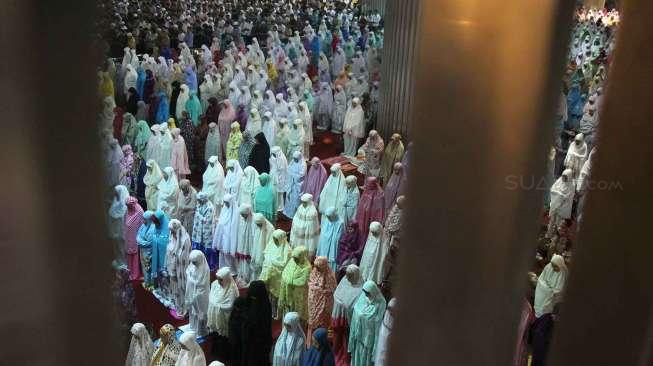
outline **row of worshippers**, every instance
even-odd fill
[[[618,13],[614,10],[581,9],[577,12],[569,52],[569,63],[564,80],[564,88],[567,92],[561,95],[555,126],[555,142],[548,159],[547,182],[551,188],[546,197],[549,211],[549,223],[546,238],[554,238],[558,230],[569,219],[581,221],[584,203],[588,192],[593,187],[590,178],[593,157],[596,151],[599,129],[600,115],[607,75],[615,44],[618,21]]]
[[[272,332],[272,306],[264,281],[252,281],[246,295],[241,297],[228,267],[223,267],[218,271],[216,280],[209,286],[209,271],[206,259],[191,263],[188,270],[190,276],[201,278],[197,286],[203,289],[195,296],[203,298],[200,302],[208,305],[204,313],[207,318],[205,324],[191,322],[191,330],[185,331],[177,341],[174,327],[168,324],[161,327],[159,344],[155,349],[149,334],[143,324],[137,323],[131,327],[132,339],[125,364],[131,366],[169,366],[206,365],[206,356],[196,340],[198,334],[194,327],[206,326],[217,338],[214,343],[218,348],[218,358],[232,365],[266,365],[281,366],[286,365],[309,366],[336,365],[387,365],[388,340],[392,330],[396,304],[395,298],[387,302],[374,282],[363,282],[357,265],[347,266],[347,273],[336,287],[335,275],[329,269],[324,258],[320,256],[310,274],[309,289],[304,295],[309,305],[310,314],[308,322],[302,318],[300,313],[289,309],[283,316],[281,335],[274,342]],[[333,342],[328,341],[328,328],[333,329]],[[288,273],[288,277],[297,277],[297,273]],[[202,256],[201,252],[195,251],[198,258]]]
[[[531,365],[541,366],[546,364],[548,348],[551,340],[557,314],[562,301],[570,265],[569,240],[566,235],[566,228],[571,220],[581,221],[585,199],[593,184],[591,180],[591,167],[596,150],[599,117],[608,68],[614,47],[616,26],[619,20],[616,10],[612,11],[582,8],[577,11],[569,52],[569,65],[564,80],[564,90],[561,96],[555,124],[554,146],[548,157],[547,184],[552,184],[544,201],[548,209],[548,225],[544,233],[544,244],[538,249],[538,257],[546,264],[538,277],[536,271],[528,274],[534,292],[527,295],[523,305],[513,366],[527,366],[531,354]]]

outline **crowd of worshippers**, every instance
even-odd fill
[[[372,128],[378,106],[378,86],[383,38],[375,16],[365,18],[348,8],[336,14],[331,7],[293,9],[291,2],[190,3],[200,8],[185,7],[179,17],[180,28],[154,21],[159,34],[181,29],[174,49],[166,38],[151,49],[127,31],[122,63],[109,59],[100,72],[99,91],[104,104],[100,119],[107,159],[107,180],[112,196],[108,214],[116,267],[127,269],[131,280],[140,282],[178,316],[189,318],[189,330],[177,341],[169,324],[161,330],[161,340],[156,352],[142,323],[133,325],[128,365],[206,365],[204,356],[195,338],[211,334],[232,365],[303,365],[340,364],[364,365],[384,363],[387,337],[391,328],[394,301],[386,302],[394,273],[400,235],[409,152],[405,151],[401,136],[395,133],[387,144]],[[343,135],[345,157],[363,156],[360,172],[365,176],[362,194],[355,175],[345,177],[340,164],[332,164],[328,172],[318,157],[307,162],[315,129]],[[211,27],[211,46],[203,44],[200,52],[191,49],[193,28],[198,22]],[[245,24],[261,18],[270,27],[263,47],[256,37],[246,37]],[[273,345],[271,325],[274,319],[284,322],[280,338]],[[289,233],[274,227],[281,216],[293,220]],[[194,187],[188,178],[202,170],[201,186]],[[120,14],[139,14],[128,11],[134,3],[118,3]],[[215,24],[207,20],[207,11],[222,16]],[[333,332],[333,344],[327,341],[327,329]],[[150,54],[137,54],[138,47],[144,47]],[[216,272],[216,280],[210,284],[210,272]],[[148,3],[161,11],[167,7]]]
[[[600,188],[591,179],[592,159],[597,148],[600,114],[609,66],[615,45],[616,33],[620,16],[616,10],[612,11],[580,8],[576,14],[568,56],[568,65],[563,84],[563,89],[555,121],[554,145],[548,158],[547,185],[550,189],[545,198],[545,205],[548,212],[548,221],[537,251],[535,270],[528,275],[531,290],[524,301],[514,366],[527,366],[529,355],[533,356],[531,366],[541,366],[546,364],[548,346],[550,342],[558,309],[562,302],[571,259],[572,227],[578,228],[582,217],[584,201],[592,189]]]

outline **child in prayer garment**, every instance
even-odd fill
[[[220,337],[228,337],[228,330],[229,317],[231,313],[234,302],[239,295],[238,289],[234,280],[231,275],[231,271],[229,267],[224,267],[216,272],[216,280],[212,283],[209,297],[208,316],[208,320],[207,325],[210,332],[217,332]]]
[[[337,271],[337,265],[336,261],[338,252],[338,244],[344,230],[344,226],[338,215],[337,211],[334,207],[330,207],[325,212],[322,218],[320,230],[320,236],[316,255],[325,257],[328,261],[328,264],[333,271]]]
[[[333,351],[335,355],[336,365],[349,365],[350,361],[350,356],[348,349],[349,326],[350,324],[355,302],[362,293],[362,282],[359,267],[354,264],[347,266],[345,275],[341,280],[334,293],[334,305],[331,324],[333,329]]]
[[[312,195],[308,194],[304,194],[301,198],[301,204],[298,208],[293,219],[291,229],[291,238],[290,240],[293,246],[305,246],[311,259],[315,256],[319,239],[320,228],[318,214],[317,210],[312,201]]]
[[[189,257],[191,250],[191,242],[190,237],[179,220],[174,219],[169,222],[169,229],[170,233],[169,242],[167,249],[166,264],[167,272],[170,282],[169,286],[171,299],[174,305],[177,314],[182,316],[186,314],[185,301],[184,301],[186,286],[186,269],[189,263]]]
[[[360,263],[360,267],[363,280],[368,280],[377,283],[381,283],[383,279],[383,266],[388,248],[385,248],[381,239],[383,227],[379,222],[374,221],[370,224],[368,237],[365,244],[363,254]]]
[[[388,303],[384,317],[379,330],[378,339],[374,361],[374,366],[384,366],[388,364],[388,343],[390,335],[392,332],[394,317],[396,310],[396,299],[392,298]]]
[[[319,201],[321,192],[325,185],[328,178],[328,175],[321,161],[318,157],[313,157],[311,160],[304,184],[302,188],[302,192],[310,194],[315,198],[315,203],[319,205]]]
[[[181,351],[177,362],[176,366],[206,366],[206,361],[203,350],[199,345],[196,340],[196,334],[193,330],[182,334],[180,338]]]
[[[296,151],[293,155],[290,163],[288,167],[289,183],[289,189],[287,193],[285,206],[284,207],[283,213],[287,218],[293,218],[300,203],[300,199],[304,180],[306,173],[306,163],[300,151]]]
[[[255,191],[253,203],[254,212],[263,214],[269,222],[275,223],[276,219],[277,205],[276,200],[277,196],[274,187],[271,182],[270,177],[267,173],[262,173],[259,177],[260,186]]]
[[[197,206],[195,211],[195,215],[191,239],[192,239],[192,246],[194,250],[198,250],[209,255],[211,263],[214,267],[214,270],[217,266],[217,260],[215,251],[209,251],[206,249],[211,247],[213,237],[212,232],[213,227],[214,207],[212,202],[208,199],[208,195],[204,192],[199,192],[197,195]]]
[[[315,260],[314,265],[309,278],[308,285],[309,289],[308,296],[308,310],[309,314],[308,321],[308,337],[310,338],[314,330],[318,328],[329,328],[331,321],[331,316],[334,302],[333,295],[337,285],[335,275],[328,262],[327,257],[318,256]]]
[[[185,303],[189,314],[189,324],[192,331],[202,336],[207,334],[206,323],[207,325],[207,312],[209,299],[210,283],[210,279],[209,266],[203,253],[198,250],[192,250],[189,256],[189,264],[186,270],[187,283],[186,286]]]
[[[241,204],[239,209],[238,238],[238,243],[236,251],[236,256],[238,279],[244,284],[248,284],[251,280],[250,266],[251,258],[251,252],[253,245],[254,236],[252,208],[251,204]]]
[[[307,298],[308,296],[308,281],[311,269],[311,265],[307,257],[307,249],[303,246],[298,246],[293,249],[291,257],[283,271],[281,278],[281,282],[278,307],[281,314],[285,314],[292,311],[297,312],[305,325],[308,320]]]
[[[283,326],[281,334],[277,340],[274,350],[272,366],[300,366],[300,360],[305,349],[306,337],[302,328],[299,314],[296,312],[289,312],[284,317],[283,322]]]
[[[160,342],[152,357],[151,361],[147,366],[175,366],[181,351],[181,346],[175,336],[175,329],[171,324],[166,324],[161,327],[159,332],[160,338]]]
[[[363,284],[362,293],[355,302],[353,313],[352,312],[350,331],[348,343],[348,348],[351,355],[351,366],[368,366],[373,364],[377,342],[379,328],[381,325],[386,306],[386,302],[376,284],[372,281],[368,281]]]
[[[192,232],[197,202],[196,200],[197,192],[194,187],[192,187],[188,179],[182,179],[179,183],[180,190],[178,198],[177,209],[177,217],[187,232]]]
[[[284,269],[290,259],[291,249],[287,241],[286,233],[282,230],[278,229],[273,232],[272,237],[265,250],[264,255],[264,260],[260,277],[261,281],[265,282],[269,290],[272,304],[275,309],[273,318],[277,319],[279,314],[276,310],[278,300],[280,295],[281,279]]]
[[[252,365],[259,366],[269,365],[270,354],[272,347],[272,340],[271,317],[272,310],[265,284],[261,281],[254,281],[250,284],[247,296],[247,306],[248,310],[244,326],[244,333],[243,342],[245,346],[241,365]]]
[[[302,355],[300,366],[335,366],[335,362],[334,355],[329,344],[328,337],[328,331],[324,328],[317,328],[313,334],[311,347]]]
[[[252,257],[251,263],[251,278],[256,279],[260,277],[261,272],[264,261],[264,255],[266,248],[272,237],[274,230],[274,226],[260,213],[256,213],[253,215],[254,225],[254,238],[251,257]]]
[[[153,343],[145,326],[141,323],[134,323],[131,329],[132,336],[128,353],[125,363],[126,366],[149,366],[154,350]]]

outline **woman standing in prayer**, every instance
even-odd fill
[[[158,277],[166,273],[166,254],[169,241],[169,219],[165,213],[161,210],[157,210],[152,218],[153,226],[154,226],[152,244],[153,251],[152,256],[152,263],[151,274],[152,278],[159,278],[159,280],[161,287],[166,286],[165,279]]]
[[[157,208],[158,200],[158,186],[162,179],[163,179],[163,175],[158,165],[155,160],[149,159],[146,164],[147,169],[143,180],[145,185],[145,196],[148,210],[154,210]]]
[[[548,228],[546,234],[546,238],[552,238],[564,221],[571,217],[575,192],[575,186],[573,182],[573,171],[570,169],[566,169],[551,188],[550,193],[551,198],[549,212],[549,219]]]
[[[179,192],[179,187],[176,175],[174,169],[168,165],[163,171],[163,178],[159,183],[157,187],[158,191],[158,201],[157,208],[163,211],[169,217],[176,217],[178,196]]]
[[[122,145],[123,156],[120,162],[120,176],[119,183],[128,188],[131,192],[134,170],[134,155],[132,149],[130,145]]]
[[[256,108],[252,108],[250,111],[250,116],[248,117],[247,130],[251,136],[255,136],[262,132],[262,121],[259,112]]]
[[[186,112],[188,112],[189,117],[193,123],[194,126],[199,126],[200,120],[200,116],[202,113],[202,107],[196,91],[190,91],[189,98],[185,106]]]
[[[277,132],[278,131],[276,122],[273,120],[271,112],[266,112],[263,117],[262,124],[261,128],[266,140],[270,144],[274,144],[276,140]]]
[[[265,284],[261,281],[254,281],[250,284],[247,296],[247,314],[244,326],[244,334],[243,341],[244,347],[241,365],[262,366],[269,365],[269,357],[272,347],[272,339],[271,316],[272,310]]]
[[[153,212],[151,211],[145,211],[143,215],[143,223],[139,229],[136,237],[139,248],[140,259],[144,279],[143,286],[149,286],[152,284],[151,271],[153,248],[154,226],[152,222]]]
[[[313,334],[311,347],[303,353],[300,365],[303,366],[335,366],[335,362],[334,355],[329,344],[328,337],[328,331],[324,328],[317,328]]]
[[[247,131],[242,134],[243,138],[238,149],[238,161],[242,167],[249,167],[249,159],[256,142],[253,136]]]
[[[148,366],[175,366],[181,351],[181,346],[175,336],[175,329],[171,324],[166,324],[161,327],[159,332],[160,338],[160,342]]]
[[[261,174],[270,172],[270,147],[263,133],[259,133],[254,136],[255,144],[249,155],[248,165],[253,167]]]
[[[208,258],[206,258],[214,270],[217,266],[217,255],[213,249],[212,251],[213,229],[214,206],[205,192],[202,191],[197,194],[197,207],[196,207],[192,233],[192,245],[193,249],[198,250],[206,254]]]
[[[344,175],[341,170],[341,165],[338,163],[331,165],[330,171],[331,173],[326,181],[326,182],[320,193],[319,206],[319,210],[321,214],[325,213],[327,209],[331,207],[335,208],[339,217],[343,217],[345,213],[345,207],[347,196],[347,188]]]
[[[334,103],[332,119],[333,123],[331,131],[336,134],[342,134],[344,122],[347,110],[347,96],[344,89],[342,85],[336,85],[335,89],[336,92],[334,96]]]
[[[384,142],[383,140],[376,130],[371,130],[368,135],[368,138],[366,142],[362,147],[365,152],[365,161],[363,165],[362,173],[364,173],[366,177],[378,177],[380,172],[381,160],[384,149]]]
[[[228,337],[228,328],[229,318],[235,300],[239,295],[237,286],[231,275],[231,271],[229,267],[221,267],[216,274],[217,279],[212,284],[209,298],[208,313],[208,327],[211,332],[217,332],[220,337]]]
[[[299,152],[306,156],[308,155],[305,149],[305,133],[302,120],[300,119],[295,119],[290,130],[288,134],[288,154],[294,154],[295,150]]]
[[[536,317],[540,318],[545,315],[553,313],[555,305],[561,301],[563,292],[565,288],[566,280],[568,274],[568,270],[563,257],[554,253],[549,264],[547,264],[538,279],[537,286],[535,291],[534,308]]]
[[[304,150],[308,156],[309,150],[309,146],[314,144],[313,131],[313,121],[311,113],[307,104],[307,102],[299,102],[298,118],[302,120],[304,129],[305,136],[304,143]]]
[[[138,280],[141,276],[140,263],[138,249],[137,235],[140,228],[143,224],[143,210],[135,197],[128,197],[126,200],[126,204],[127,210],[124,217],[124,234],[126,258],[126,263],[129,270],[129,280]]]
[[[376,177],[370,177],[366,179],[363,193],[360,198],[357,210],[356,220],[359,225],[361,246],[367,239],[367,235],[369,231],[369,226],[373,221],[382,222],[384,217],[384,208],[385,204],[384,193],[379,185]]]
[[[248,166],[243,170],[243,177],[240,186],[240,193],[238,203],[241,204],[253,204],[254,195],[256,191],[260,186],[259,175],[255,168]]]
[[[402,227],[404,202],[406,197],[400,195],[396,200],[396,202],[387,217],[384,225],[382,237],[382,246],[387,252],[384,263],[383,262],[382,277],[384,282],[388,281],[391,285],[395,283],[394,276],[395,269],[398,259],[398,253]]]
[[[209,267],[204,254],[198,250],[192,250],[189,256],[189,264],[186,270],[187,283],[186,286],[185,303],[188,310],[189,308],[189,324],[191,330],[201,336],[207,334],[206,326],[207,318],[207,313],[209,298],[210,278]]]
[[[333,349],[335,356],[336,366],[349,365],[350,361],[350,356],[348,349],[349,327],[355,303],[361,294],[363,282],[361,278],[358,266],[352,264],[346,267],[346,273],[338,285],[334,293],[334,306],[332,314],[333,340]]]
[[[360,237],[359,226],[355,220],[349,222],[338,244],[338,253],[336,261],[339,270],[343,267],[345,267],[351,264],[358,264],[362,255],[362,245]]]
[[[148,142],[152,136],[152,133],[146,121],[140,120],[137,125],[137,134],[136,134],[133,147],[134,147],[136,155],[140,156],[141,159],[147,158]]]
[[[305,349],[306,337],[302,328],[299,314],[296,312],[289,312],[284,316],[281,334],[276,343],[274,350],[272,366],[300,366],[300,360]]]
[[[248,284],[251,280],[251,268],[250,264],[251,260],[251,252],[254,240],[252,206],[249,204],[241,204],[239,210],[238,235],[238,239],[236,253],[237,271],[239,279],[244,284]]]
[[[243,172],[240,165],[237,160],[227,160],[227,173],[224,184],[225,194],[228,193],[234,196],[237,203],[240,193],[240,188],[241,182],[243,178]]]
[[[289,218],[293,218],[300,203],[300,199],[304,180],[306,173],[306,163],[300,151],[296,151],[293,153],[292,160],[288,166],[289,182],[289,186],[284,207],[283,214]]]
[[[344,156],[355,157],[357,154],[359,140],[364,137],[365,129],[364,112],[360,104],[360,99],[354,97],[346,113],[343,126],[344,134]]]
[[[231,125],[231,129],[229,133],[229,137],[226,143],[226,160],[239,160],[239,149],[241,144],[243,140],[243,136],[240,130],[240,124],[237,122],[233,122]]]
[[[397,198],[403,194],[406,182],[406,178],[404,174],[403,166],[400,162],[396,162],[393,168],[393,173],[389,180],[386,184],[384,191],[384,196],[385,204],[384,208],[385,212],[390,212],[395,203]]]
[[[321,86],[319,94],[319,105],[317,111],[318,130],[328,130],[331,126],[331,120],[333,113],[334,100],[331,88],[328,83],[321,83]]]
[[[207,168],[202,177],[203,184],[202,186],[202,190],[207,196],[209,200],[213,203],[214,207],[218,212],[213,212],[217,215],[222,203],[222,198],[224,194],[224,186],[225,178],[224,171],[219,161],[217,156],[211,156],[208,160]]]
[[[197,192],[188,179],[182,179],[179,183],[180,190],[177,205],[177,217],[187,232],[192,232],[197,202],[196,198]]]
[[[159,160],[156,160],[160,167],[166,167],[170,166],[172,157],[172,145],[173,141],[172,136],[167,125],[162,123],[161,128],[161,139]]]
[[[123,123],[121,132],[122,140],[122,145],[133,145],[138,131],[137,128],[137,122],[135,117],[130,113],[125,113],[123,116]]]
[[[251,278],[256,279],[260,278],[261,271],[264,263],[264,255],[268,244],[272,238],[272,235],[275,229],[273,225],[260,213],[256,213],[253,215],[254,225],[253,227],[254,231],[254,238],[251,257],[252,257],[251,264],[251,271],[252,273]]]
[[[121,162],[124,156],[122,149],[118,142],[115,138],[109,137],[108,142],[108,148],[106,164],[107,164],[106,169],[108,186],[113,186],[117,185],[120,181],[121,166]]]
[[[389,144],[385,148],[383,152],[383,157],[381,161],[380,172],[378,177],[382,179],[382,183],[384,186],[388,184],[390,178],[393,172],[394,167],[397,162],[401,162],[404,152],[404,146],[400,134],[395,133],[391,137]]]
[[[369,234],[365,244],[362,257],[360,263],[360,267],[363,280],[369,281],[373,281],[380,284],[383,279],[383,266],[387,252],[387,248],[382,245],[384,244],[381,240],[383,227],[379,222],[373,221],[369,227]]]
[[[320,195],[322,190],[325,185],[328,178],[328,175],[321,161],[318,157],[313,157],[310,162],[310,166],[308,170],[304,184],[302,188],[302,192],[310,194],[316,198],[316,204],[319,204]]]
[[[235,197],[231,193],[226,193],[223,198],[223,207],[220,213],[214,233],[212,245],[213,250],[219,252],[219,261],[220,267],[228,267],[234,270],[238,267],[235,259],[238,243],[238,238],[239,212]]]
[[[336,260],[338,252],[338,244],[344,229],[343,223],[334,207],[327,208],[322,218],[319,241],[316,255],[325,257],[328,261],[328,264],[333,271],[337,271],[337,265]]]
[[[196,339],[197,336],[195,331],[190,331],[182,334],[180,338],[181,351],[177,362],[175,366],[206,366],[206,361],[203,350],[197,342]]]
[[[126,366],[149,366],[154,350],[153,343],[145,326],[141,323],[134,323],[131,329],[132,336],[128,353],[125,363]]]
[[[158,162],[160,160],[161,152],[161,132],[160,134],[161,125],[155,124],[150,127],[152,133],[149,138],[147,144],[147,150],[146,157],[148,160],[152,159]]]
[[[345,178],[346,188],[346,196],[343,210],[344,212],[341,218],[345,226],[348,226],[349,222],[355,219],[357,212],[357,208],[359,203],[360,193],[358,188],[356,176],[351,175]]]
[[[270,175],[273,186],[277,194],[276,197],[276,204],[275,213],[284,209],[285,194],[288,190],[290,181],[288,171],[288,163],[286,157],[279,146],[273,146],[271,149],[271,155],[269,160],[270,166]]]
[[[114,263],[120,265],[124,264],[126,260],[125,253],[125,238],[124,234],[125,218],[128,211],[127,200],[129,197],[129,193],[126,187],[118,184],[114,189],[114,196],[109,211],[109,221],[108,225],[110,238],[113,242],[114,256]]]
[[[385,366],[388,362],[388,343],[390,335],[392,332],[397,299],[393,298],[388,302],[384,317],[379,330],[378,339],[374,361],[374,366]]]
[[[278,121],[278,125],[276,129],[275,136],[274,140],[276,145],[280,147],[283,152],[285,156],[292,156],[292,154],[289,150],[289,143],[290,129],[288,125],[288,119],[283,118]]]
[[[278,319],[277,304],[280,294],[281,280],[282,274],[290,258],[291,249],[287,241],[286,233],[282,230],[278,229],[272,233],[272,239],[268,244],[264,253],[264,260],[260,277],[261,281],[265,282],[269,290],[272,303],[275,308],[274,317]]]
[[[219,134],[221,137],[221,147],[223,156],[227,155],[227,142],[231,139],[230,130],[233,131],[234,130],[233,123],[236,117],[236,112],[234,108],[229,100],[224,100],[222,103],[223,107],[219,114],[219,117],[217,122],[219,130]],[[238,131],[240,131],[240,126],[238,123]],[[230,157],[226,157],[226,159],[230,159]],[[216,122],[214,121],[208,121],[211,122]]]
[[[181,84],[180,88],[180,92],[177,98],[175,113],[174,117],[178,120],[182,118],[182,114],[184,111],[188,112],[186,108],[187,103],[190,97],[190,93],[189,88],[186,84]],[[189,111],[188,115],[191,116]]]
[[[306,324],[308,317],[307,301],[308,293],[308,281],[311,269],[311,265],[307,257],[307,248],[301,245],[293,248],[291,257],[283,271],[281,279],[278,308],[280,314],[285,314],[289,312],[294,311],[298,313],[304,324]]]
[[[350,333],[348,343],[348,348],[351,355],[351,366],[368,366],[373,364],[376,348],[379,328],[381,325],[383,316],[386,306],[386,302],[376,284],[370,280],[364,283],[361,294],[356,301],[351,319]]]
[[[170,283],[170,294],[178,315],[184,316],[188,310],[185,307],[186,273],[186,269],[189,263],[189,257],[191,250],[191,241],[188,233],[179,220],[173,218],[168,225],[170,234],[168,248],[167,247],[166,266]]]
[[[318,256],[315,260],[314,266],[310,274],[308,285],[309,290],[308,295],[308,310],[309,314],[308,321],[308,335],[309,339],[316,328],[329,328],[331,322],[331,318],[334,302],[333,295],[337,285],[336,279],[334,273],[330,267],[326,257]]]
[[[219,161],[224,161],[223,156],[221,150],[221,137],[216,123],[212,122],[208,124],[209,129],[206,141],[204,159],[206,163],[212,156],[216,156]]]
[[[575,181],[578,177],[584,163],[587,158],[588,154],[588,150],[587,145],[584,141],[584,137],[582,133],[580,133],[575,136],[573,143],[571,143],[568,149],[567,154],[564,161],[564,165],[567,169],[571,169],[572,173],[572,181]]]
[[[264,173],[259,176],[260,187],[256,189],[253,201],[254,212],[263,214],[267,220],[273,223],[276,223],[276,213],[277,211],[276,194],[274,187],[271,182],[270,177],[267,173]]]
[[[296,212],[293,218],[291,229],[291,242],[294,247],[303,246],[307,248],[309,257],[312,259],[315,255],[319,239],[320,229],[318,214],[317,210],[312,201],[312,195],[306,193],[301,196],[301,203]]]

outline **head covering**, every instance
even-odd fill
[[[114,189],[116,196],[114,196],[111,206],[109,210],[109,214],[112,218],[117,219],[122,219],[127,212],[127,200],[129,197],[129,191],[125,186],[121,185],[117,185]]]
[[[299,314],[295,312],[289,312],[284,317],[282,331],[280,336],[277,340],[274,351],[273,360],[273,364],[276,366],[291,366],[298,365],[305,347],[306,337],[302,328]]]
[[[319,346],[319,350],[314,344],[303,354],[300,365],[303,366],[314,366],[335,365],[334,356],[328,340],[328,331],[324,328],[318,328],[313,333],[313,338]]]
[[[561,301],[563,292],[565,288],[566,280],[568,273],[567,267],[562,256],[554,254],[550,263],[546,265],[539,277],[535,292],[534,305],[535,314],[538,318],[553,311],[556,304]],[[557,266],[557,272],[554,268],[553,265]]]
[[[247,295],[247,300],[248,310],[245,325],[246,332],[243,342],[248,345],[249,349],[254,350],[260,354],[262,359],[269,360],[269,354],[272,346],[271,325],[272,317],[271,319],[272,309],[269,297],[264,282],[256,280],[250,283]]]
[[[208,318],[208,325],[209,329],[217,331],[220,336],[228,336],[228,321],[234,301],[239,295],[238,289],[232,275],[229,267],[221,267],[216,274],[217,279],[212,283],[209,297]]]
[[[328,178],[320,194],[319,206],[319,210],[323,215],[328,207],[335,207],[339,216],[343,216],[343,209],[345,205],[347,188],[346,186],[345,177],[341,170],[341,165],[337,163],[332,165],[330,169],[331,173]]]
[[[394,321],[394,317],[391,311],[395,309],[397,301],[396,298],[393,298],[388,302],[386,311],[379,331],[378,340],[376,347],[376,351],[374,365],[382,366],[387,364],[388,353],[387,355],[389,337],[392,331]]]
[[[179,358],[176,364],[178,366],[206,366],[206,360],[203,351],[199,345],[196,340],[196,335],[194,331],[190,331],[182,334],[179,341],[182,346],[182,349],[179,355]]]
[[[328,175],[320,159],[315,157],[310,161],[310,166],[307,173],[306,179],[302,188],[302,192],[311,194],[314,198],[316,204],[319,204],[320,195],[325,184],[328,178]]]
[[[308,323],[310,328],[324,327],[328,327],[330,323],[333,306],[333,292],[335,291],[337,284],[334,272],[332,270],[326,257],[322,256],[317,256],[314,262],[314,266],[311,272],[308,283],[309,289],[308,303],[309,305],[309,316]]]
[[[357,210],[356,221],[358,222],[361,235],[359,239],[362,245],[365,241],[369,230],[369,225],[374,221],[383,222],[385,201],[384,193],[379,185],[376,177],[369,177],[366,181],[363,192],[359,200],[359,205]]]
[[[395,203],[397,198],[404,192],[406,182],[406,178],[404,172],[403,165],[398,161],[393,167],[393,173],[390,177],[385,187],[384,191],[385,207],[384,205],[385,212],[389,212]]]
[[[334,308],[332,316],[334,319],[341,318],[345,318],[349,323],[355,302],[362,292],[362,287],[363,283],[359,268],[356,264],[351,264],[346,267],[346,273],[338,285],[334,293]]]
[[[359,364],[372,364],[374,355],[373,351],[377,341],[378,332],[386,306],[386,302],[376,284],[372,281],[366,281],[363,286],[363,292],[358,298],[355,303],[350,327],[349,342],[349,349],[352,355],[357,358],[356,362],[362,362]],[[359,351],[356,347],[364,347],[364,349]]]
[[[154,347],[150,336],[145,326],[141,323],[134,323],[131,329],[131,333],[132,335],[129,349],[125,365],[148,365],[154,352]]]
[[[262,132],[257,134],[254,138],[255,144],[249,155],[249,165],[253,167],[260,173],[270,173],[270,148],[268,142],[265,137],[265,136]]]

